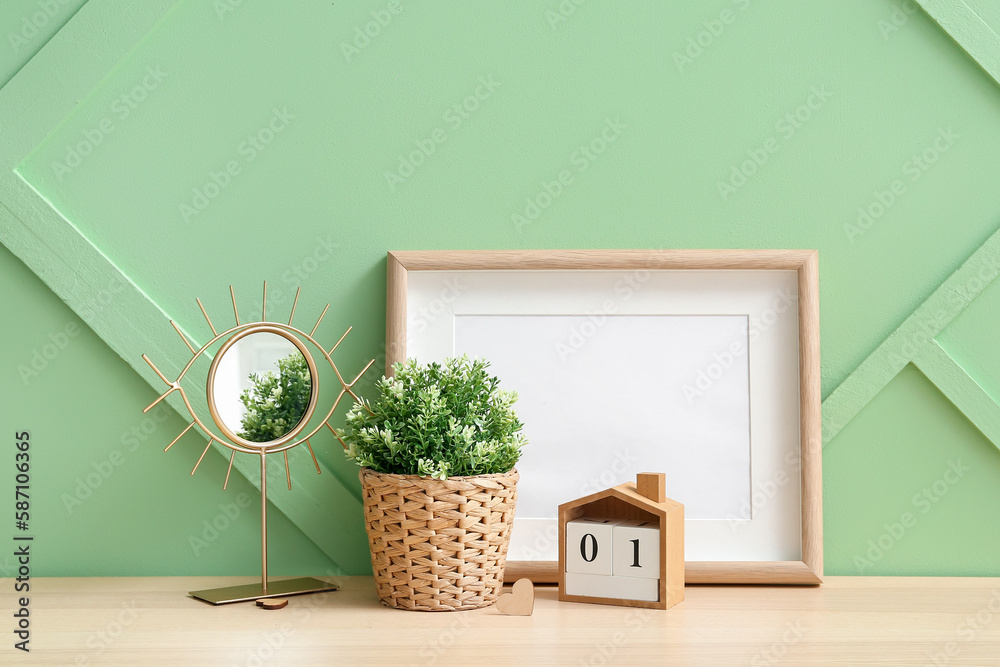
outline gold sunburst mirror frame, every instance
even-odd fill
[[[261,321],[241,322],[234,289],[229,286],[236,325],[224,331],[218,332],[199,298],[195,299],[213,334],[213,338],[197,350],[173,320],[169,321],[192,354],[191,358],[174,381],[170,381],[144,353],[142,358],[169,388],[142,411],[146,413],[174,392],[178,392],[191,417],[191,421],[163,450],[168,451],[186,434],[196,426],[208,436],[209,440],[191,472],[193,476],[213,443],[218,442],[232,450],[223,488],[227,488],[236,453],[244,453],[260,456],[261,526],[261,583],[190,592],[191,596],[217,605],[266,598],[336,590],[338,586],[313,578],[302,578],[269,582],[267,571],[267,473],[266,458],[268,454],[283,453],[288,490],[292,488],[287,451],[302,443],[307,445],[318,475],[321,470],[310,440],[324,425],[340,440],[329,421],[343,397],[347,395],[360,402],[352,388],[375,361],[370,360],[351,382],[345,381],[331,356],[350,331],[350,326],[329,351],[313,337],[329,308],[328,303],[308,334],[292,325],[302,287],[297,289],[287,324],[267,320],[267,283],[264,282]],[[242,340],[259,333],[273,334],[291,343],[304,358],[310,377],[309,399],[298,422],[276,438],[263,442],[252,441],[235,432],[222,416],[217,404],[215,382],[220,365],[227,352]],[[206,398],[212,422],[218,430],[211,428],[195,409],[181,383],[198,359],[221,341],[225,341],[213,357],[205,386]],[[305,432],[313,419],[319,400],[319,374],[315,358],[306,343],[319,350],[332,369],[340,386],[338,394],[321,422],[310,431]]]

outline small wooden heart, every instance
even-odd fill
[[[256,600],[256,605],[265,609],[271,610],[285,608],[288,604],[288,599],[270,598]]]
[[[503,594],[497,599],[496,606],[497,610],[502,614],[508,615],[531,616],[533,611],[534,595],[533,582],[525,577],[516,581],[513,585],[511,593]]]

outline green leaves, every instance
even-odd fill
[[[296,426],[304,414],[310,398],[312,387],[311,377],[305,358],[301,352],[295,351],[277,362],[279,371],[276,376],[271,370],[260,375],[250,374],[254,387],[242,392],[240,399],[246,409],[238,436],[252,442],[267,442],[280,438]]]
[[[383,378],[377,384],[378,393],[374,400],[355,404],[346,417],[346,428],[337,431],[347,446],[346,456],[361,466],[387,473],[420,475],[444,479],[451,476],[505,473],[514,467],[526,442],[521,432],[522,425],[512,407],[517,398],[516,392],[499,389],[499,378],[487,374],[488,362],[463,356],[445,360],[444,364],[418,365],[414,359],[394,365],[394,378]]]

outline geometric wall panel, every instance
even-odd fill
[[[640,3],[647,13],[615,14],[599,5],[585,5],[554,28],[531,2],[503,11],[459,2],[448,20],[466,26],[446,49],[425,50],[427,35],[443,28],[442,13],[408,4],[348,59],[341,48],[371,21],[370,9],[310,0],[278,10],[266,3],[130,2],[91,0],[71,16],[68,4],[63,26],[0,92],[0,239],[153,388],[161,384],[140,358],[144,352],[178,371],[187,352],[166,321],[177,320],[191,340],[203,342],[206,329],[193,297],[206,302],[232,281],[253,312],[262,275],[306,283],[296,317],[315,317],[326,301],[333,303],[323,326],[355,324],[368,348],[349,337],[342,351],[368,359],[381,338],[384,254],[391,247],[742,247],[749,246],[820,247],[825,265],[825,372],[833,389],[823,404],[824,444],[828,444],[898,379],[934,388],[934,401],[950,401],[993,445],[1000,445],[1000,410],[985,386],[992,367],[975,361],[989,341],[970,342],[969,321],[991,323],[979,296],[998,275],[1000,242],[994,233],[974,252],[969,248],[997,228],[972,176],[958,168],[960,152],[974,153],[985,181],[988,142],[976,137],[993,114],[989,92],[978,79],[947,89],[979,95],[951,161],[854,245],[840,230],[844,221],[906,158],[963,109],[952,103],[924,115],[899,105],[900,123],[871,124],[873,106],[891,104],[895,85],[914,108],[948,82],[948,62],[920,89],[923,67],[906,69],[915,48],[931,60],[952,47],[924,17],[917,29],[910,3],[734,3],[736,21],[679,70],[674,58],[713,16],[701,3]],[[354,475],[331,440],[317,450],[325,474],[296,477],[294,494],[274,493],[272,502],[347,573],[364,572],[369,564]],[[1000,15],[989,0],[922,0],[920,4],[994,80],[1000,75]],[[909,218],[935,198],[939,216],[955,187],[979,205],[972,235],[936,253],[953,220],[920,218],[922,238],[906,246]],[[824,67],[807,57],[818,25],[841,31],[859,54],[849,65],[864,68],[884,56],[885,70],[859,77],[847,66]],[[771,134],[781,146],[728,201],[720,201],[714,183]],[[384,175],[440,125],[448,139],[392,190]],[[826,83],[834,96],[787,140],[773,125]],[[574,179],[529,225],[515,229],[509,222],[565,168]],[[620,114],[626,130],[580,171],[580,150]],[[241,142],[264,128],[279,137],[249,161]],[[207,272],[178,276],[161,256],[175,262],[185,248]],[[913,253],[890,276],[879,271],[893,241]],[[889,19],[898,4],[912,23],[883,38],[876,17]],[[193,215],[178,208],[217,186],[225,191]],[[342,242],[346,262],[330,261],[316,272],[314,255]],[[263,32],[274,38],[275,50],[236,47]],[[884,280],[882,291],[851,291],[866,280]],[[498,88],[474,96],[496,67]],[[849,351],[854,327],[869,327],[864,341]],[[230,180],[217,175],[233,159],[241,172]],[[444,116],[456,103],[476,108],[464,116]],[[161,253],[139,251],[133,238],[140,235]],[[284,231],[293,225],[311,230],[304,240]],[[846,132],[867,132],[862,141],[842,142]],[[256,481],[254,466],[236,463],[242,474]],[[822,55],[833,64],[844,53],[828,48]],[[92,308],[110,292],[114,307]],[[739,88],[755,71],[769,74]],[[621,34],[642,49],[624,49]],[[280,252],[269,252],[280,233]]]
[[[911,576],[947,574],[955,576],[989,576],[997,574],[995,554],[1000,547],[1000,534],[984,526],[983,510],[1000,504],[1000,453],[915,366],[909,365],[847,426],[835,445],[824,450],[824,474],[840,479],[849,474],[852,483],[848,492],[833,487],[824,493],[825,560],[829,574]]]
[[[20,173],[39,166],[30,160],[35,150],[53,136],[117,70],[134,67],[130,60],[139,45],[169,21],[174,11],[197,9],[201,3],[121,3],[104,0],[94,0],[85,5],[0,92],[0,125],[6,130],[0,138],[0,241],[16,254],[142,377],[154,388],[159,380],[145,368],[140,355],[166,359],[165,367],[181,369],[184,345],[169,335],[171,316],[97,247],[69,216],[72,212],[59,210],[50,200],[59,198],[58,177],[68,175],[44,163],[46,188],[40,192]],[[299,475],[294,493],[270,495],[271,502],[294,522],[345,572],[365,572],[370,566],[366,553],[355,546],[366,542],[359,501],[326,465],[324,475]],[[152,109],[155,100],[143,97],[167,81],[155,73],[156,65],[148,65],[147,82],[119,91],[117,108],[112,102],[91,126],[62,142],[63,167],[71,170],[103,141],[126,139],[129,128],[122,123],[121,116],[129,106],[136,113]],[[259,488],[259,473],[252,465],[237,463],[233,466]],[[66,54],[73,54],[73,73],[62,75]],[[190,340],[201,341],[204,332],[186,332]],[[115,307],[92,308],[110,297]],[[219,20],[210,5],[204,5],[216,26]],[[334,516],[320,509],[329,507],[343,508]],[[189,293],[191,303],[202,293]]]
[[[935,338],[1000,274],[1000,231],[992,236],[888,337],[855,371],[828,396],[823,405],[824,443],[828,444],[851,419],[869,402],[909,363],[915,363],[960,410],[996,444],[1000,447],[1000,408],[963,368],[957,364],[939,344]]]
[[[924,374],[995,445],[1000,447],[1000,406],[948,352],[940,343],[939,334],[994,281],[1000,272],[1000,231],[997,231],[977,250],[827,397],[823,404],[823,439],[825,447],[909,362],[915,364]],[[920,4],[993,79],[1000,82],[1000,14],[994,6],[981,0],[958,2],[951,0],[920,0]]]

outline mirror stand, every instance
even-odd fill
[[[329,352],[313,338],[330,305],[325,307],[309,333],[292,326],[301,288],[296,291],[287,325],[267,319],[267,285],[265,281],[260,322],[241,322],[234,290],[229,286],[236,326],[221,332],[217,330],[200,300],[196,300],[214,336],[197,350],[177,325],[170,321],[193,356],[175,380],[171,382],[147,356],[142,357],[168,388],[142,412],[147,412],[176,391],[191,415],[191,423],[165,448],[166,452],[196,425],[208,436],[208,442],[191,473],[195,473],[212,444],[218,443],[232,450],[223,490],[227,486],[237,452],[260,456],[261,530],[261,581],[257,583],[194,591],[189,595],[215,605],[338,590],[337,585],[310,577],[273,581],[268,580],[267,551],[267,454],[283,453],[288,490],[292,488],[287,451],[303,442],[307,445],[318,475],[322,471],[310,441],[324,425],[340,440],[329,421],[340,401],[347,395],[360,402],[353,390],[355,384],[373,364],[372,359],[350,383],[344,379],[331,356],[350,331],[350,326]],[[255,410],[252,433],[226,418],[231,412],[217,403],[226,398],[216,391],[217,375],[223,380],[237,365],[220,370],[223,358],[231,351],[232,360],[238,360],[245,345],[249,357],[274,360],[274,354],[285,355],[277,362],[278,376],[257,367],[249,377],[257,386],[256,398],[246,389],[239,398],[246,408]],[[205,387],[205,398],[212,420],[200,418],[181,383],[197,359],[221,342],[221,347],[213,358]],[[310,424],[319,399],[319,377],[314,356],[307,347],[307,343],[319,351],[319,358],[328,362],[341,388],[324,417]],[[277,353],[274,339],[284,346]],[[294,411],[284,404],[291,399]],[[222,388],[234,386],[223,381]]]
[[[267,497],[266,474],[266,452],[260,452],[261,477],[260,491],[261,495],[261,583],[248,584],[194,591],[188,593],[193,597],[216,605],[270,598],[339,590],[339,586],[310,577],[283,580],[269,583],[267,567]]]

